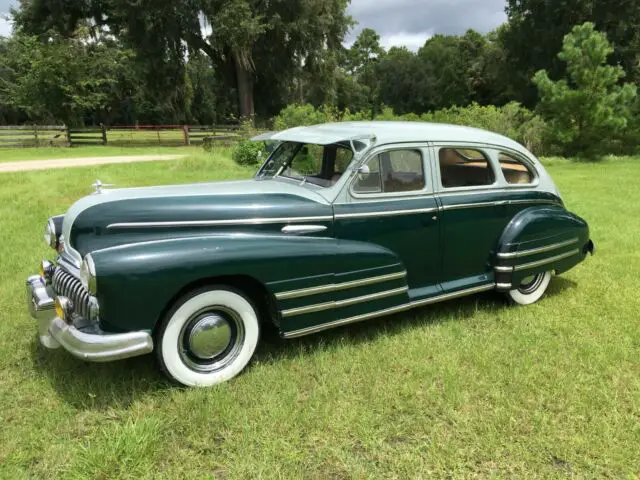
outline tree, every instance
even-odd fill
[[[547,70],[551,76],[561,76],[565,74],[565,65],[558,58],[556,54],[561,49],[564,36],[576,25],[589,21],[594,23],[597,30],[602,31],[606,34],[614,49],[610,58],[611,65],[620,64],[628,74],[629,81],[640,85],[640,8],[637,0],[507,0],[508,26],[503,33],[504,43],[510,68],[511,90],[516,99],[531,107],[536,106],[537,92],[530,80],[534,73],[541,69]]]
[[[571,33],[565,36],[562,50],[557,57],[566,63],[569,80],[552,81],[546,71],[542,70],[536,73],[533,81],[540,91],[541,101],[539,107],[542,113],[549,119],[552,132],[568,154],[582,154],[588,156],[593,156],[607,148],[612,139],[621,139],[631,118],[631,109],[636,98],[636,87],[630,83],[618,85],[619,80],[626,76],[622,66],[612,66],[605,64],[613,49],[605,34],[596,31],[592,23],[587,23],[574,27]]]
[[[347,0],[299,0],[266,2],[261,0],[21,0],[21,9],[14,13],[17,25],[26,32],[39,35],[52,29],[70,36],[80,21],[88,19],[98,27],[108,26],[110,32],[138,51],[141,58],[177,65],[182,65],[188,50],[205,54],[214,63],[221,79],[237,92],[239,114],[244,117],[252,117],[258,105],[254,99],[254,92],[272,94],[265,99],[265,110],[279,110],[279,106],[273,105],[274,89],[279,99],[283,99],[294,75],[323,51],[339,48],[352,19],[346,15]],[[178,71],[173,80],[181,77]]]

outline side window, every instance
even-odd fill
[[[502,172],[508,184],[529,184],[533,183],[535,179],[535,175],[529,167],[519,160],[505,153],[500,153],[499,157],[499,161]]]
[[[470,149],[442,148],[439,152],[439,161],[442,187],[447,188],[483,186],[492,185],[495,181],[495,174],[488,158],[479,150]]]
[[[425,189],[425,176],[422,155],[419,150],[395,150],[381,153],[368,161],[366,165],[369,171],[365,173],[359,173],[353,189],[358,193],[392,193],[417,191]]]

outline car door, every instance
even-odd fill
[[[369,173],[356,173],[346,187],[342,197],[334,205],[334,234],[344,248],[354,242],[364,242],[390,252],[402,269],[406,270],[406,282],[409,288],[408,297],[433,295],[439,291],[440,263],[440,239],[437,202],[433,192],[433,178],[427,146],[399,145],[378,148],[372,152],[362,164]],[[348,266],[339,263],[337,267],[349,270]]]
[[[480,145],[460,143],[443,143],[433,145],[434,161],[436,168],[437,195],[441,203],[442,286],[445,292],[468,288],[492,281],[493,275],[489,260],[498,240],[508,221],[507,212],[507,204],[499,175],[489,150]]]

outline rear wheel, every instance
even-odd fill
[[[507,296],[514,302],[521,305],[529,305],[538,301],[543,295],[547,289],[552,275],[551,270],[534,275],[529,276],[523,279],[518,287],[507,292]]]
[[[250,361],[256,349],[260,330],[256,310],[250,301],[239,292],[222,286],[213,286],[196,290],[178,300],[165,317],[156,335],[156,354],[162,370],[173,380],[188,386],[211,386],[229,380],[241,372]]]

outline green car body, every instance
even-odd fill
[[[104,361],[151,352],[158,325],[179,297],[204,285],[228,285],[241,291],[255,303],[262,321],[275,324],[283,337],[295,337],[489,289],[509,292],[530,276],[549,271],[561,273],[579,264],[593,248],[586,221],[566,210],[555,186],[539,161],[525,148],[506,138],[480,130],[441,125],[367,122],[303,127],[257,138],[292,145],[338,145],[354,154],[341,177],[317,186],[312,179],[263,174],[270,168],[269,158],[254,180],[151,188],[102,190],[75,203],[64,216],[54,217],[49,223],[50,240],[60,253],[55,264],[45,264],[40,276],[29,277],[27,293],[32,315],[40,320],[40,338],[46,346],[63,346],[73,354],[89,360]],[[375,165],[396,152],[403,152],[404,158],[420,158],[419,176],[395,175],[407,185],[417,177],[421,187],[391,192],[359,192],[358,182],[371,178],[383,185],[385,172],[373,173],[362,165]],[[443,188],[444,150],[461,158],[447,167],[467,177],[469,169],[489,172],[488,185]],[[56,295],[72,299],[72,321],[61,322],[52,311]],[[510,184],[503,170],[506,157],[522,163],[506,173],[523,176],[528,169],[531,182]],[[112,346],[102,345],[102,338],[119,338]]]

